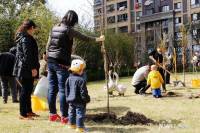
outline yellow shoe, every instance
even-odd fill
[[[73,125],[69,124],[68,127],[70,129],[76,129],[76,125]]]
[[[84,128],[76,128],[76,132],[81,132],[81,133],[85,132]]]

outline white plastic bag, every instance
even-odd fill
[[[38,82],[34,91],[34,95],[39,97],[42,98],[47,98],[48,91],[49,85],[49,83],[47,77],[43,76],[42,76]]]

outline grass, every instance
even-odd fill
[[[158,125],[151,125],[147,126],[137,125],[122,126],[116,125],[109,123],[98,124],[93,122],[87,122],[86,125],[90,133],[142,133],[140,132],[149,133],[198,133],[200,130],[199,124],[200,122],[200,106],[200,99],[188,99],[185,95],[196,94],[200,94],[200,89],[194,89],[188,88],[167,86],[168,90],[184,95],[177,97],[165,97],[161,99],[155,99],[150,95],[145,97],[136,95],[133,92],[133,88],[130,83],[132,77],[128,77],[120,79],[120,83],[127,86],[127,91],[124,97],[120,97],[116,96],[110,98],[110,107],[111,111],[116,113],[119,117],[123,115],[128,111],[136,112],[141,113],[150,118],[157,121],[166,121],[165,125],[162,124]],[[67,126],[62,125],[59,123],[52,123],[48,121],[48,112],[37,112],[42,116],[32,121],[24,121],[18,119],[19,105],[11,103],[11,99],[10,98],[8,104],[3,104],[1,99],[0,106],[0,132],[3,133],[67,133],[65,132],[72,133],[75,131],[67,128]],[[97,82],[92,82],[88,83],[88,87],[89,93],[91,97],[91,101],[87,107],[87,114],[95,113],[106,112],[106,93],[104,89],[103,90],[104,83],[102,80]],[[192,77],[193,79],[192,74],[187,74],[186,79],[187,77],[186,83],[189,87]]]

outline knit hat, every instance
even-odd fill
[[[85,62],[79,59],[74,59],[76,60],[73,60],[69,69],[70,71],[78,73],[79,72],[82,70],[84,70],[86,66]]]

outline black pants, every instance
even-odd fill
[[[2,90],[2,94],[3,100],[7,102],[8,98],[9,88],[9,84],[10,86],[11,93],[12,95],[12,99],[13,101],[17,101],[17,95],[16,84],[15,77],[9,76],[0,76],[1,86]]]
[[[163,69],[160,67],[159,66],[158,70],[160,73],[164,81],[163,85],[162,83],[162,88],[165,92],[166,90],[166,86],[165,82],[166,78],[165,80],[165,74],[163,73],[165,73]]]
[[[165,82],[166,84],[170,84],[170,74],[169,73],[165,71]],[[171,71],[173,69],[173,65],[169,64],[168,64],[165,66],[168,71]]]
[[[139,94],[144,93],[146,92],[146,90],[151,86],[147,86],[147,82],[148,81],[144,80],[142,81],[136,85],[134,85],[135,89],[135,93],[137,94],[141,93]]]
[[[31,113],[32,112],[31,103],[31,94],[33,90],[33,81],[35,80],[31,79],[24,79],[20,80],[22,85],[21,89],[20,98],[20,115],[25,116],[26,118],[27,114],[27,113]]]

